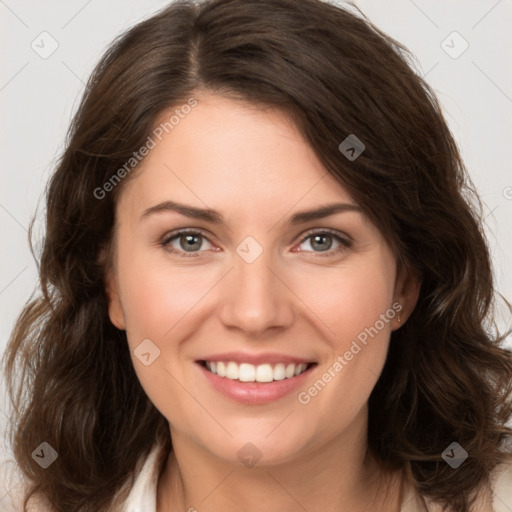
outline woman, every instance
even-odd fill
[[[212,1],[176,3],[128,31],[113,44],[94,71],[70,130],[67,147],[48,188],[47,232],[40,266],[42,295],[24,308],[11,338],[5,362],[16,413],[12,450],[29,483],[25,504],[37,497],[39,510],[161,512],[165,511],[426,510],[499,510],[511,482],[510,437],[512,357],[490,329],[494,291],[488,249],[480,227],[478,200],[432,91],[407,64],[405,49],[359,16],[319,0]]]

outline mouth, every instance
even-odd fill
[[[232,361],[213,361],[199,360],[198,363],[209,372],[222,378],[240,382],[249,382],[268,383],[285,380],[300,376],[318,364],[316,362],[306,363],[266,363],[255,365],[248,363],[239,363]]]

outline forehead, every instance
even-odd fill
[[[261,213],[270,208],[286,211],[299,201],[314,204],[338,201],[354,202],[341,184],[329,174],[291,120],[282,112],[265,110],[218,96],[202,94],[194,96],[198,103],[188,114],[180,116],[179,122],[161,133],[160,140],[154,137],[155,144],[137,170],[137,175],[128,183],[120,201],[136,203],[139,209],[163,200],[175,199],[224,211],[232,206],[253,212],[257,209]],[[177,108],[173,107],[161,114],[155,126],[163,128]]]

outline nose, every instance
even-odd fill
[[[272,262],[270,251],[265,251],[254,261],[249,263],[237,254],[234,255],[234,267],[223,280],[221,303],[219,315],[222,322],[226,327],[239,329],[247,335],[255,336],[262,335],[265,331],[288,327],[292,324],[294,317],[293,299],[294,295],[286,283],[286,278],[283,266],[279,266]]]

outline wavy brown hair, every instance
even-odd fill
[[[387,239],[401,265],[410,266],[421,277],[421,291],[417,306],[406,324],[392,335],[387,362],[369,400],[369,447],[387,468],[408,468],[422,494],[459,512],[469,512],[475,490],[488,481],[491,471],[509,455],[504,445],[512,433],[505,425],[511,416],[512,358],[493,326],[494,286],[487,243],[482,230],[482,208],[431,88],[421,78],[407,49],[372,25],[363,15],[319,0],[215,0],[176,2],[116,38],[91,75],[67,136],[66,146],[46,191],[46,234],[40,265],[40,293],[28,302],[18,319],[3,360],[13,407],[12,447],[17,462],[31,484],[24,506],[32,495],[43,495],[58,512],[88,512],[108,510],[134,475],[138,458],[146,456],[157,439],[172,450],[168,424],[143,391],[132,365],[125,332],[115,328],[108,318],[104,276],[108,261],[100,262],[99,254],[110,247],[114,228],[114,206],[127,177],[99,200],[96,193],[145,143],[162,111],[185,104],[197,91],[205,91],[288,114],[328,170],[346,188]],[[469,453],[469,459],[456,470],[444,462],[440,454],[455,440]],[[56,462],[43,471],[30,455],[45,440],[60,454]],[[349,162],[337,147],[351,133],[366,144],[363,154]]]

